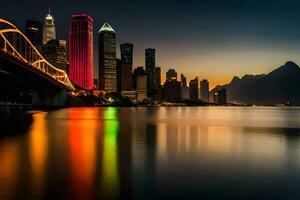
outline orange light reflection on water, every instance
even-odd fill
[[[70,153],[71,171],[71,181],[74,186],[72,193],[72,199],[91,198],[91,191],[95,174],[96,158],[96,135],[98,127],[97,123],[98,111],[99,110],[91,108],[87,108],[82,111],[82,109],[79,113],[77,109],[69,109],[69,115],[68,132]]]
[[[36,187],[41,187],[43,186],[46,168],[46,162],[48,147],[48,139],[47,132],[46,119],[47,113],[43,112],[39,113],[33,114],[33,123],[30,130],[29,142],[31,166],[32,174],[33,186]]]

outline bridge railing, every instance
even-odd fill
[[[34,69],[38,70],[64,85],[71,90],[75,89],[69,78],[67,74],[64,70],[59,69],[55,67],[51,64],[40,54],[38,50],[24,34],[15,26],[11,23],[5,20],[0,18],[0,50],[4,52],[13,56],[21,61],[26,63],[33,67]]]

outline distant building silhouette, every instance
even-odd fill
[[[133,51],[134,45],[130,43],[122,43],[124,44],[120,44],[121,58],[121,62],[124,63],[128,63],[132,65],[133,63]]]
[[[139,73],[142,74],[144,74],[144,72],[146,73],[143,67],[144,66],[140,66],[136,68],[135,68],[133,72],[132,79],[132,86],[135,91],[137,88],[137,77]]]
[[[106,93],[117,92],[117,76],[116,55],[116,34],[114,30],[108,23],[104,23],[100,30],[98,35],[99,37],[99,89],[101,90],[105,90]]]
[[[26,20],[26,35],[30,41],[31,41],[34,46],[37,47],[43,44],[43,23],[39,21],[30,20]]]
[[[218,91],[218,104],[221,105],[226,105],[227,103],[227,90],[224,88],[220,89]]]
[[[187,85],[187,79],[182,73],[180,77],[181,87],[181,99],[184,100],[189,99],[189,87]]]
[[[116,64],[117,78],[117,92],[120,93],[121,93],[121,59],[116,58],[118,59],[116,59]]]
[[[46,45],[42,45],[41,50],[42,48],[42,53],[46,60],[56,67],[61,69],[67,72],[67,68],[66,49],[66,41],[64,40],[49,40]]]
[[[175,80],[177,81],[177,73],[175,69],[169,69],[166,73],[166,81],[170,81]]]
[[[159,67],[155,67],[154,78],[154,98],[158,100],[160,100],[162,97],[161,79],[161,68]]]
[[[44,24],[43,33],[43,44],[48,44],[46,43],[50,40],[56,39],[56,31],[54,22],[54,18],[51,14],[51,11],[49,7],[49,12],[47,16],[46,15]]]
[[[147,78],[147,84],[148,90],[147,88],[148,97],[152,97],[152,96],[154,92],[154,80],[155,66],[155,49],[149,48],[145,50],[145,64],[146,72],[148,77]]]
[[[194,78],[196,79],[190,80],[189,86],[190,96],[190,100],[198,100],[199,98],[199,84],[198,77]]]
[[[176,103],[181,102],[181,84],[180,82],[175,80],[170,80],[172,81],[167,81],[164,83],[163,90],[163,97],[164,101],[169,102],[171,102]]]
[[[71,80],[80,86],[86,89],[93,89],[93,29],[93,18],[89,15],[85,13],[79,13],[74,15],[73,13],[71,23],[69,27],[69,63],[70,61],[69,73]]]
[[[120,45],[121,55],[120,74],[120,91],[132,91],[132,74],[133,56],[133,49],[134,45],[129,43],[125,43]]]
[[[147,74],[143,68],[144,67],[139,67],[135,69],[133,73],[133,77],[134,89],[136,90],[137,94],[137,101],[141,101],[140,102],[146,99],[147,97]]]
[[[213,93],[213,103],[218,104],[219,100],[218,102],[218,92],[214,92],[216,93]]]
[[[204,102],[209,102],[209,82],[205,79],[201,81],[200,84],[200,99]]]

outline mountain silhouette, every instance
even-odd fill
[[[230,83],[222,86],[218,86],[214,88],[211,92],[211,95],[221,88],[227,88],[227,94],[228,102],[235,103],[262,105],[288,104],[291,105],[300,105],[300,69],[298,65],[293,62],[289,61],[280,67],[276,69],[268,74],[252,75],[246,75],[241,78],[235,76]]]

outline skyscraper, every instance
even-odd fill
[[[164,101],[168,102],[172,102],[177,103],[181,101],[181,83],[179,81],[175,80],[165,81],[163,88],[163,97]]]
[[[187,87],[187,79],[182,73],[180,79],[181,83],[181,87]]]
[[[155,87],[159,87],[160,89],[161,85],[161,68],[159,67],[155,67],[155,72],[154,81],[154,85]]]
[[[66,49],[66,41],[64,40],[49,40],[47,44],[43,45],[42,45],[41,49],[42,53],[46,60],[56,67],[61,69],[67,72],[67,68]]]
[[[56,31],[54,22],[54,18],[51,14],[51,11],[49,7],[49,12],[45,19],[43,31],[43,44],[48,44],[46,43],[50,40],[56,39]]]
[[[93,18],[85,13],[79,13],[72,15],[72,20],[69,29],[69,58],[70,66],[69,73],[71,80],[78,84],[80,86],[86,89],[93,89]]]
[[[205,79],[201,81],[200,84],[200,99],[204,102],[209,102],[209,82]]]
[[[162,97],[162,93],[161,78],[161,68],[159,67],[155,67],[154,76],[154,92],[153,90],[155,97],[156,100],[160,100]]]
[[[121,93],[121,59],[116,58],[116,64],[117,78],[117,92],[120,93]]]
[[[166,81],[177,80],[177,73],[175,69],[169,69],[166,73]]]
[[[116,34],[114,30],[108,23],[104,23],[104,24],[99,31],[98,37],[99,47],[99,89],[104,90],[105,90],[106,93],[117,92],[117,76],[116,55]]]
[[[198,86],[199,86],[198,77],[194,78],[196,79],[190,80],[189,86],[190,96],[190,100],[198,100],[198,96],[199,94],[198,89],[199,91]]]
[[[182,73],[180,78],[181,86],[181,99],[184,100],[189,99],[189,89],[187,85],[187,79]]]
[[[29,20],[27,20],[26,23],[26,35],[28,38],[32,43],[36,47],[37,47],[43,44],[43,23],[39,21]]]
[[[133,63],[133,51],[134,45],[130,43],[122,43],[124,44],[120,44],[121,56],[121,62],[124,63],[128,63],[132,65]]]
[[[120,45],[121,55],[121,63],[120,70],[121,74],[120,75],[120,79],[121,91],[131,91],[132,89],[132,74],[133,56],[133,44],[127,43],[125,43]]]
[[[137,99],[138,101],[142,101],[147,98],[147,74],[143,68],[144,67],[138,67],[134,70],[133,75],[133,87],[137,92]]]
[[[148,97],[151,97],[153,95],[154,87],[154,82],[155,64],[155,49],[149,48],[145,50],[145,64],[147,76],[147,84],[148,90],[147,88]]]
[[[143,66],[138,66],[140,67],[135,68],[133,72],[132,79],[132,86],[135,91],[137,88],[137,78],[138,74],[144,74],[144,71],[146,76],[147,75],[144,69]]]

